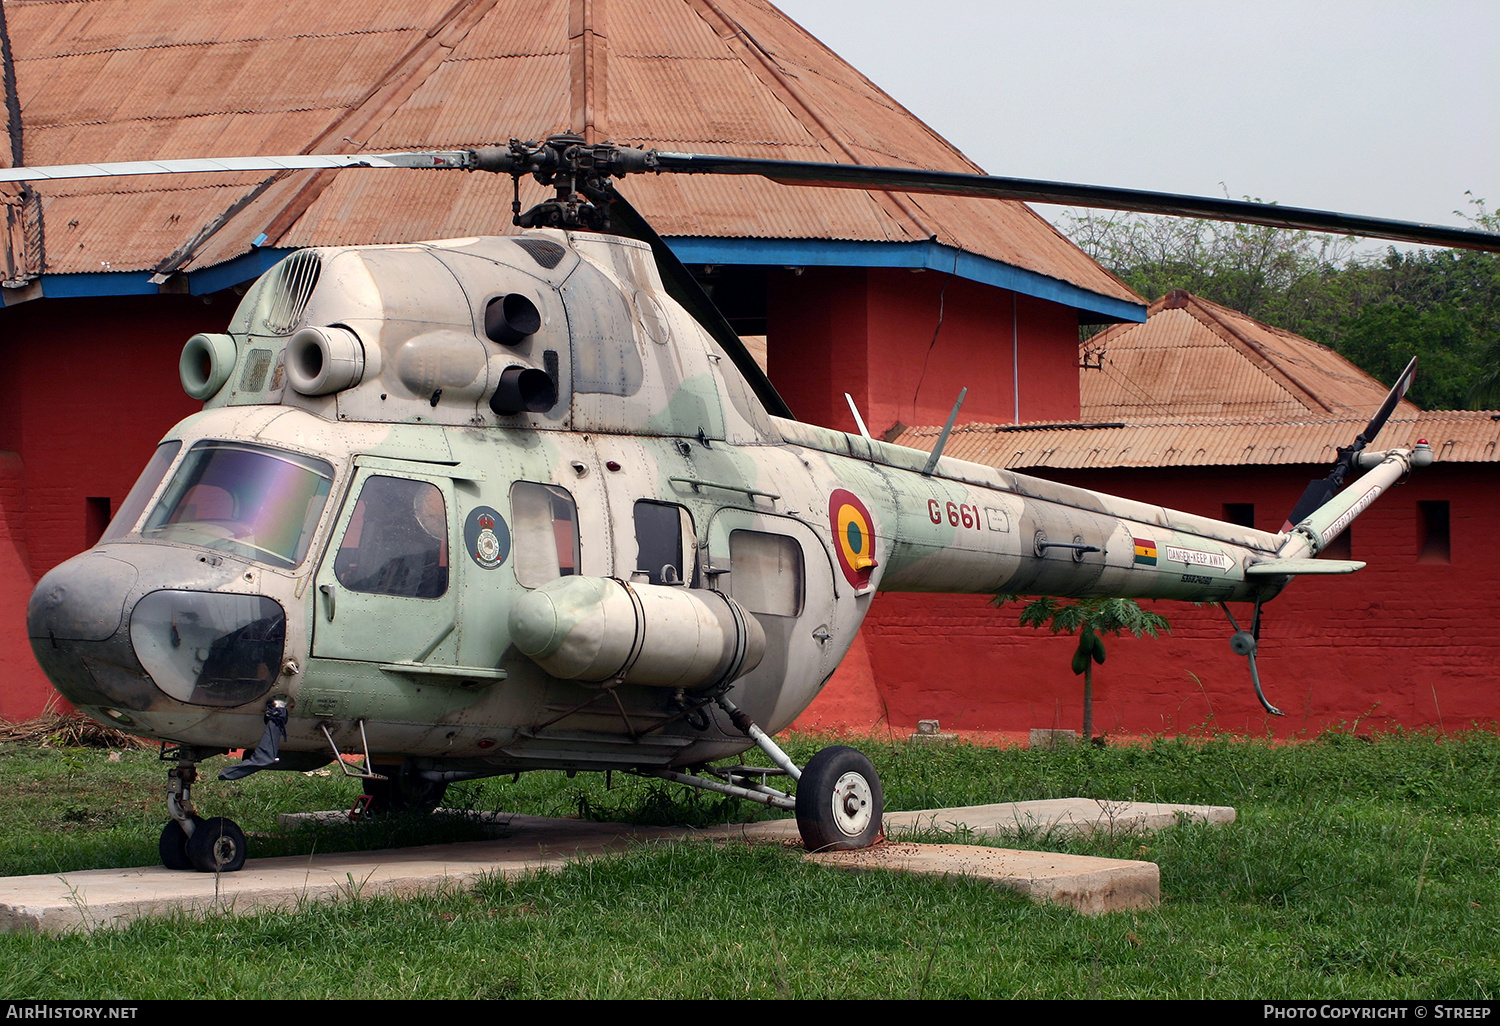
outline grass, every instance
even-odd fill
[[[1500,736],[1478,731],[1461,735],[1401,734],[1370,739],[1337,732],[1297,745],[1225,737],[1046,752],[859,742],[880,769],[891,809],[1074,795],[1235,805],[1241,816],[1227,828],[1184,825],[1149,836],[1023,837],[1006,845],[1153,860],[1161,867],[1164,904],[1152,911],[1087,918],[972,882],[883,874],[847,875],[807,864],[781,846],[655,844],[551,874],[408,900],[361,896],[286,913],[160,919],[84,936],[0,935],[0,998],[405,997],[1068,997],[1493,999],[1500,990],[1500,848]],[[126,752],[114,763],[101,751],[0,745],[0,873],[153,863],[166,772],[153,751]],[[207,780],[194,795],[210,814],[230,815],[255,834],[255,855],[440,841],[478,829],[472,822],[404,820],[378,829],[342,827],[275,835],[275,812],[349,806],[358,786],[341,778],[264,773],[233,785]],[[760,809],[637,779],[531,774],[463,789],[456,797],[469,808],[707,824]],[[800,762],[828,740],[800,737],[787,745]]]

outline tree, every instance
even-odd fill
[[[1049,627],[1053,633],[1079,634],[1079,643],[1072,660],[1073,673],[1084,677],[1082,737],[1093,738],[1093,665],[1105,662],[1105,648],[1100,633],[1118,634],[1127,629],[1137,637],[1147,634],[1155,638],[1161,630],[1171,631],[1166,618],[1144,609],[1134,600],[1119,598],[1099,598],[1064,601],[1045,596],[1032,599],[1020,612],[1020,624],[1034,628]],[[1022,597],[1009,594],[998,594],[991,601],[999,608]]]

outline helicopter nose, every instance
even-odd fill
[[[103,641],[115,634],[122,623],[124,599],[137,582],[137,571],[132,565],[97,552],[87,552],[65,562],[45,575],[34,590],[28,608],[28,633],[31,638],[67,641]]]
[[[273,687],[283,661],[286,627],[285,610],[272,598],[220,589],[233,582],[236,571],[221,571],[198,559],[184,565],[181,552],[159,550],[130,553],[132,563],[95,551],[77,556],[45,575],[33,594],[28,611],[28,633],[37,659],[57,689],[75,705],[137,710],[151,709],[170,699],[190,705],[228,707],[255,701]],[[169,581],[183,587],[142,589],[139,581]]]
[[[76,706],[105,705],[146,708],[154,690],[134,655],[129,641],[125,603],[137,584],[138,572],[131,564],[93,550],[70,559],[44,575],[31,596],[27,615],[28,633],[37,661],[59,692]]]

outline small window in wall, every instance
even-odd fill
[[[804,588],[804,570],[801,546],[792,537],[748,530],[737,530],[730,533],[730,555],[729,594],[751,612],[774,615],[795,616],[802,611]]]
[[[87,497],[86,501],[85,516],[85,548],[93,548],[100,540],[109,524],[111,503],[109,497]]]
[[[1447,500],[1417,502],[1418,563],[1449,563],[1451,559],[1450,538],[1450,504]]]
[[[1326,545],[1319,554],[1320,558],[1348,560],[1353,558],[1352,537],[1354,531],[1352,524]]]
[[[695,588],[699,584],[696,563],[696,538],[691,516],[684,507],[641,499],[634,506],[634,521],[638,550],[634,573],[645,575],[652,585],[688,583]]]
[[[419,598],[436,598],[446,593],[449,581],[447,513],[442,492],[430,482],[374,475],[365,481],[335,561],[335,575],[339,582],[351,591],[375,594]]]
[[[569,492],[558,486],[518,481],[511,488],[514,563],[517,580],[523,587],[534,588],[558,577],[577,574],[579,562],[579,543],[575,502]]]
[[[1253,529],[1255,525],[1255,508],[1253,503],[1224,503],[1222,519],[1226,522]]]

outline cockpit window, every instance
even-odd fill
[[[143,538],[192,544],[226,551],[281,568],[293,568],[304,560],[330,491],[334,471],[327,461],[257,445],[213,440],[196,443],[188,452],[141,532]]]
[[[181,447],[181,441],[170,440],[160,444],[152,458],[101,537],[101,543],[115,541],[129,533],[135,526]]]

